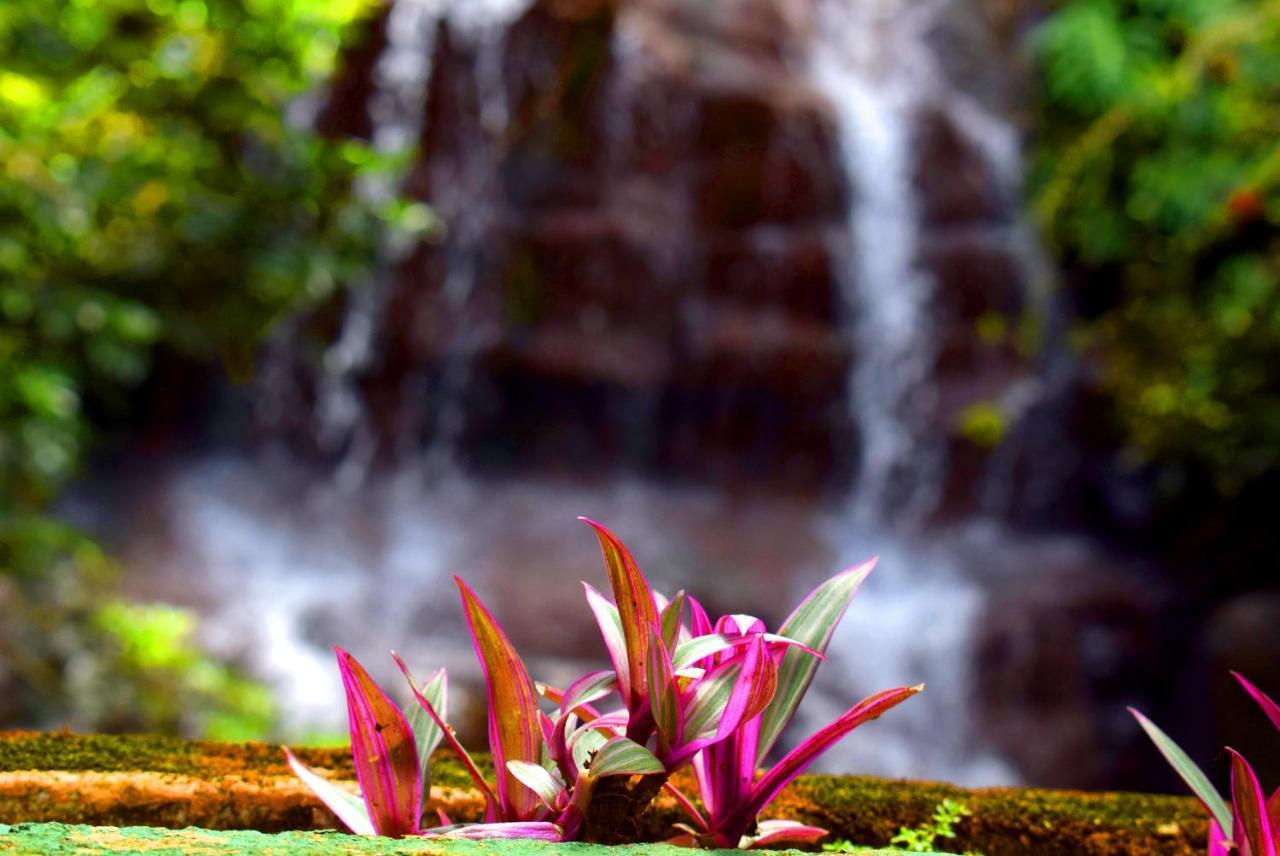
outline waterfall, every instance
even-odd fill
[[[501,77],[501,42],[510,23],[527,8],[531,0],[395,0],[386,23],[386,46],[377,61],[369,110],[373,128],[372,146],[379,154],[392,155],[415,146],[421,134],[437,26],[443,19],[457,36],[474,47],[484,130],[496,138],[506,123],[506,107]],[[340,461],[333,480],[337,488],[350,491],[364,483],[377,445],[358,386],[362,373],[372,366],[391,285],[391,268],[412,248],[385,241],[373,281],[354,286],[339,335],[323,356],[317,393],[316,428],[320,449],[337,455]],[[439,414],[436,452],[451,458],[453,441],[462,431],[463,414],[460,397],[469,372],[464,361],[456,361],[445,370],[435,406]],[[491,218],[475,216],[481,182],[465,180],[463,176],[451,199],[433,200],[452,230],[461,234],[463,247],[475,248],[491,223]],[[462,307],[474,282],[474,252],[456,251],[446,273],[443,291],[451,306]],[[398,195],[406,175],[380,173],[362,178],[356,191],[370,203],[388,200]],[[481,151],[475,163],[488,162]]]
[[[801,725],[815,728],[861,697],[892,685],[926,683],[927,691],[863,732],[855,733],[823,760],[826,769],[951,780],[971,784],[1008,783],[1017,777],[1006,763],[982,749],[971,714],[976,626],[986,594],[954,552],[959,541],[921,531],[946,479],[946,428],[936,424],[937,391],[932,378],[938,355],[932,275],[920,265],[921,218],[914,179],[914,125],[926,105],[942,106],[1006,181],[1015,181],[1019,169],[1012,131],[965,96],[950,89],[926,38],[947,0],[825,0],[820,5],[812,75],[833,106],[852,195],[848,220],[850,254],[843,279],[855,353],[848,396],[860,434],[860,470],[845,511],[831,519],[830,536],[844,565],[878,554],[881,560],[844,619],[831,645],[832,662],[821,671]]]

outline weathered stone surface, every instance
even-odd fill
[[[146,737],[77,736],[66,733],[13,732],[0,736],[0,823],[44,822],[253,829],[272,831],[333,827],[333,817],[288,774],[278,747],[265,744],[229,744]],[[990,856],[1019,856],[1031,852],[1053,856],[1188,856],[1201,852],[1207,831],[1205,815],[1192,798],[1000,788],[967,790],[939,783],[901,782],[851,776],[803,776],[784,792],[767,814],[812,822],[831,830],[832,836],[883,847],[901,827],[923,824],[942,799],[959,800],[972,810],[952,844],[957,851],[978,850]],[[458,820],[477,820],[483,807],[478,795],[466,788],[466,777],[457,764],[440,754],[433,765],[433,796]],[[349,782],[353,775],[346,749],[300,751],[306,762],[339,780]],[[642,835],[650,841],[666,837],[680,816],[673,800],[664,796],[646,819]],[[692,791],[691,778],[684,774],[676,782]],[[12,830],[0,830],[0,853]]]
[[[609,846],[511,840],[491,841],[453,841],[434,839],[397,839],[348,835],[332,831],[265,834],[254,831],[218,831],[194,828],[178,830],[146,827],[110,827],[79,825],[26,823],[0,826],[0,853],[37,853],[64,856],[71,854],[149,853],[153,856],[181,856],[185,854],[273,854],[277,856],[361,856],[415,854],[422,856],[486,856],[493,853],[514,856],[593,856],[600,853],[621,856],[677,856],[689,853],[688,849],[658,844]],[[853,856],[873,856],[884,851],[858,849]],[[800,851],[761,850],[756,853],[796,854]],[[738,851],[706,851],[729,853]]]

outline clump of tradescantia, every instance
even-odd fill
[[[599,536],[614,600],[584,583],[587,601],[601,631],[612,668],[586,674],[562,690],[532,681],[519,655],[488,610],[465,583],[455,577],[487,686],[490,746],[497,780],[490,785],[447,724],[447,680],[443,669],[418,684],[400,658],[392,653],[418,704],[406,713],[397,707],[349,653],[336,649],[346,694],[353,756],[361,796],[351,794],[316,774],[286,750],[289,765],[351,831],[361,834],[618,842],[637,835],[639,819],[658,792],[666,790],[689,816],[672,843],[747,848],[816,841],[827,831],[788,820],[757,820],[759,813],[802,771],[846,734],[919,692],[923,687],[900,687],[873,694],[803,741],[765,772],[761,765],[794,714],[852,597],[874,566],[874,559],[836,575],[809,594],[773,634],[756,617],[729,614],[713,621],[695,598],[682,592],[669,599],[653,591],[627,548],[606,528],[585,518]],[[443,740],[458,757],[486,802],[483,823],[454,824],[440,811],[441,825],[428,828],[423,820],[430,789],[429,757]],[[692,766],[702,808],[669,781],[672,772]],[[601,701],[620,698],[618,709],[600,710]]]
[[[1266,797],[1250,764],[1235,750],[1227,748],[1232,760],[1230,806],[1217,792],[1206,775],[1174,741],[1152,722],[1135,709],[1129,709],[1170,764],[1211,814],[1208,856],[1227,856],[1233,851],[1241,856],[1280,856],[1280,787]],[[1280,706],[1241,675],[1233,672],[1233,676],[1258,704],[1274,726],[1280,731]]]

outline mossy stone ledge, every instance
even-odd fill
[[[0,824],[54,823],[118,827],[136,826],[274,832],[333,829],[337,821],[287,769],[279,746],[259,743],[231,744],[145,736],[74,735],[70,733],[0,732]],[[799,778],[774,805],[770,813],[816,824],[861,845],[883,848],[901,827],[926,823],[938,803],[947,798],[964,803],[974,814],[959,825],[957,838],[946,842],[948,849],[1004,856],[1034,853],[1049,856],[1190,856],[1204,852],[1208,820],[1192,798],[1118,793],[1090,793],[1013,788],[967,790],[940,783],[883,780],[869,777],[813,775]],[[482,805],[465,774],[449,756],[438,755],[433,766],[432,800],[458,820],[477,819]],[[354,785],[350,755],[346,749],[304,749],[298,755],[328,776]],[[680,815],[671,799],[660,799],[644,823],[644,834],[650,841],[667,836]],[[15,839],[12,831],[0,841],[0,854]],[[278,839],[305,845],[306,837]],[[28,836],[31,826],[11,827]],[[312,852],[294,848],[277,852]]]

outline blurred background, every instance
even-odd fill
[[[1280,763],[1228,668],[1280,693],[1280,470],[1280,3],[1240,0],[8,0],[0,19],[0,726],[153,731],[233,739],[342,740],[346,715],[329,645],[342,643],[392,685],[389,647],[420,669],[448,665],[458,686],[453,717],[472,742],[484,732],[478,677],[449,574],[462,573],[490,603],[537,675],[556,682],[604,656],[576,581],[605,582],[587,513],[625,539],[657,587],[695,592],[713,612],[755,612],[774,626],[815,582],[875,553],[882,561],[845,619],[797,726],[810,729],[875,688],[925,681],[929,691],[833,751],[826,768],[977,783],[1181,790],[1123,709],[1138,704],[1220,777],[1229,741],[1277,777]]]

